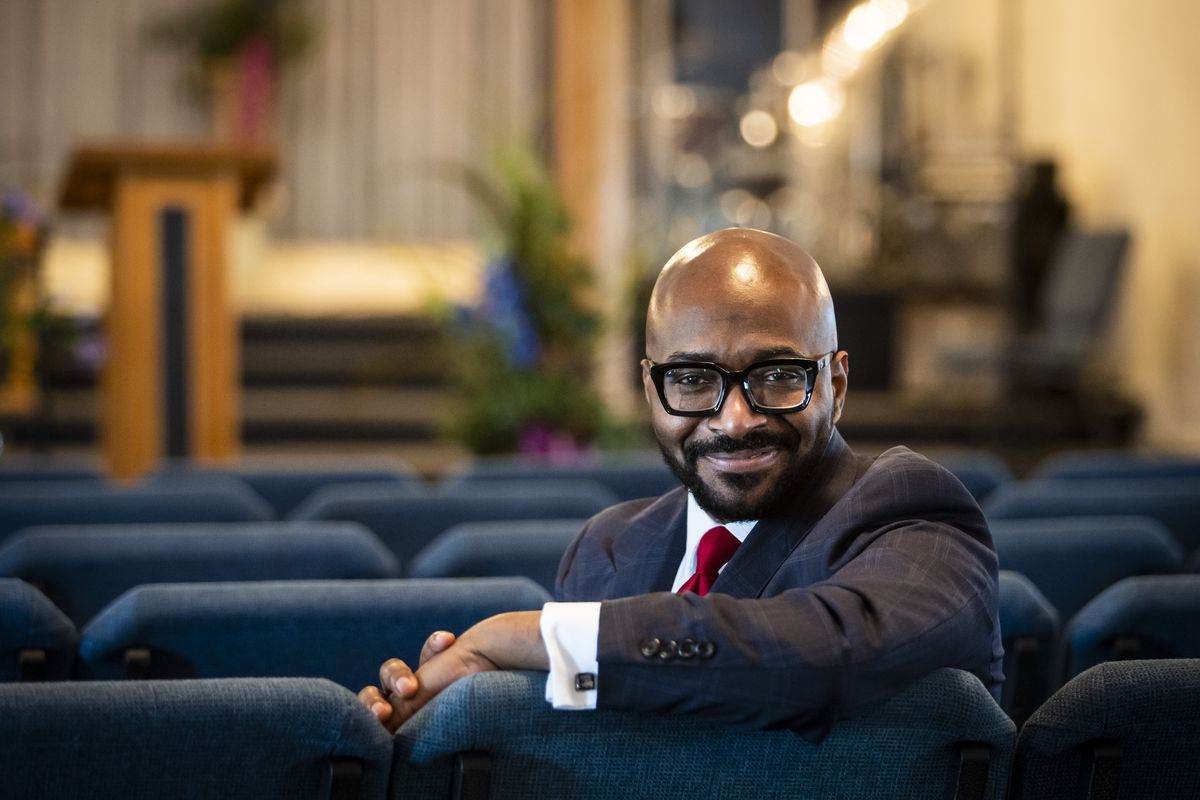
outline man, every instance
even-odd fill
[[[506,613],[483,621],[458,637],[438,631],[425,643],[416,673],[396,658],[381,666],[382,688],[365,687],[359,697],[392,730],[458,677],[487,669],[550,669],[547,698],[561,708],[603,707],[700,714],[757,728],[786,727],[820,734],[837,719],[877,703],[933,669],[946,666],[970,670],[994,690],[1002,680],[996,600],[997,565],[986,524],[970,495],[950,473],[902,447],[871,460],[854,456],[836,430],[848,386],[848,354],[837,349],[833,304],[819,267],[802,249],[782,237],[747,229],[730,229],[701,237],[680,250],[661,271],[650,300],[643,382],[655,434],[665,458],[686,488],[609,508],[589,521],[560,562],[556,602],[537,612]]]

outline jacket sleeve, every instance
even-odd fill
[[[747,727],[825,732],[833,721],[879,702],[930,671],[947,665],[973,671],[988,683],[997,682],[1000,652],[996,605],[997,563],[983,516],[965,489],[937,466],[924,462],[865,478],[834,507],[784,563],[762,597],[746,600],[714,593],[704,597],[658,593],[605,601],[600,612],[598,707],[702,714]],[[819,580],[806,582],[814,558],[823,560]],[[924,485],[937,486],[938,492],[922,491]]]

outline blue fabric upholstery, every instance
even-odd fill
[[[11,482],[78,481],[92,481],[103,482],[107,479],[101,467],[92,459],[84,457],[79,458],[67,456],[46,456],[34,454],[16,454],[4,453],[0,458],[0,484]]]
[[[547,481],[532,482],[498,481],[487,486],[468,485],[432,496],[402,495],[386,484],[365,484],[333,486],[320,490],[294,512],[292,519],[332,519],[356,521],[366,525],[398,556],[406,571],[413,556],[442,532],[461,522],[548,519],[587,518],[617,501],[610,491],[591,481]]]
[[[307,581],[147,585],[128,591],[102,612],[83,631],[80,646],[80,669],[85,676],[109,680],[125,676],[124,656],[129,649],[150,649],[149,677],[169,678],[255,676],[326,677],[355,690],[377,681],[379,664],[393,656],[415,664],[427,636],[439,628],[459,633],[481,619],[504,611],[539,609],[550,597],[543,589],[525,578],[451,580]]]
[[[299,579],[399,578],[399,562],[371,532],[352,522],[259,522],[255,523],[170,523],[117,526],[51,526],[26,529],[0,545],[0,575],[19,577],[34,583],[80,626],[84,624],[121,593],[140,584],[203,581],[241,581]]]
[[[410,464],[396,459],[347,459],[306,457],[302,459],[286,458],[266,458],[248,459],[233,465],[221,466],[185,461],[166,462],[151,478],[185,478],[203,476],[227,476],[242,481],[269,504],[278,518],[283,519],[317,490],[330,485],[358,483],[395,483],[397,491],[419,493],[423,485]]]
[[[1002,569],[999,573],[999,617],[1005,654],[1004,659],[1005,682],[1002,688],[1001,706],[1019,726],[1045,698],[1053,685],[1051,679],[1060,629],[1059,615],[1042,594],[1024,575]]]
[[[1038,479],[1057,480],[1090,479],[1200,478],[1200,458],[1162,454],[1152,455],[1126,451],[1085,451],[1058,454],[1049,458],[1037,467],[1030,477]]]
[[[956,741],[985,742],[992,753],[984,797],[999,800],[1004,794],[1016,729],[976,677],[959,671],[942,670],[913,685],[882,706],[858,718],[838,723],[827,739],[815,745],[790,731],[750,731],[723,726],[701,718],[608,711],[576,712],[554,711],[544,700],[545,673],[524,672],[481,672],[455,683],[404,724],[397,734],[392,784],[394,799],[407,796],[404,790],[445,796],[449,758],[462,751],[486,751],[492,758],[491,797],[602,798],[653,797],[659,800],[694,800],[698,797],[811,798],[894,798],[942,800],[950,796],[960,768]]]
[[[500,457],[480,459],[468,463],[448,479],[445,485],[450,488],[478,484],[496,480],[525,480],[536,481],[566,479],[592,480],[608,488],[619,500],[628,500],[663,494],[680,485],[657,451],[631,454],[603,456],[573,463],[550,463],[525,457]]]
[[[983,506],[988,521],[1012,518],[1139,515],[1154,518],[1166,527],[1186,553],[1200,546],[1200,478],[1149,479],[1047,480],[1012,482],[998,488]]]
[[[20,680],[23,671],[33,669],[43,680],[62,680],[71,676],[78,639],[76,628],[50,601],[26,582],[12,578],[0,578],[0,683]],[[22,656],[35,657],[30,651],[42,651],[37,658],[39,665],[22,668]]]
[[[978,502],[983,502],[998,487],[1014,479],[1013,474],[1006,464],[992,453],[977,451],[946,451],[944,452],[927,452],[927,456],[947,469],[959,479]]]
[[[1200,575],[1181,575],[1132,577],[1121,581],[1104,591],[1084,607],[1068,625],[1064,635],[1069,651],[1068,678],[1098,663],[1125,658],[1200,658]]]
[[[234,522],[271,520],[273,514],[264,501],[246,488],[233,485],[206,487],[189,487],[185,486],[122,488],[90,481],[52,481],[33,483],[0,483],[0,542],[20,529],[39,525],[162,522]]]
[[[1134,800],[1157,800],[1200,797],[1200,659],[1110,662],[1093,667],[1070,681],[1033,714],[1020,733],[1012,781],[1014,800],[1075,800],[1079,798]],[[1106,743],[1119,748],[1115,771],[1101,763],[1094,779],[1091,764],[1095,746]]]
[[[1183,561],[1180,547],[1161,523],[1146,517],[1081,517],[1077,518],[1016,519],[993,519],[989,525],[1001,568],[1018,572],[1030,579],[1057,610],[1061,620],[1067,621],[1102,590],[1122,579],[1133,575],[1174,573],[1180,570]]]
[[[296,800],[330,798],[330,760],[347,758],[362,765],[359,800],[386,797],[392,739],[350,692],[323,679],[236,679],[213,681],[63,683],[0,686],[0,772],[5,799],[62,798],[108,800],[112,798],[210,798],[214,800]]]
[[[409,573],[413,577],[427,578],[450,577],[526,576],[553,592],[558,565],[568,545],[578,535],[586,519],[534,520],[503,522],[462,523],[440,534],[413,559]]]

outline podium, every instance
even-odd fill
[[[228,276],[231,226],[239,210],[249,208],[261,187],[275,176],[276,160],[272,151],[216,145],[128,144],[84,146],[75,151],[58,200],[61,210],[107,210],[111,212],[111,292],[105,327],[109,349],[102,377],[101,442],[112,475],[126,479],[140,476],[162,458],[227,459],[238,454],[240,433],[238,321],[231,305]]]

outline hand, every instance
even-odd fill
[[[366,687],[358,693],[359,700],[392,732],[436,695],[458,679],[477,672],[500,669],[548,669],[548,661],[540,633],[540,611],[504,613],[484,620],[456,638],[449,632],[441,631],[433,633],[422,648],[419,668],[415,673],[401,659],[390,659],[380,667],[380,685],[383,691],[375,687]]]
[[[391,733],[399,727],[401,716],[394,713],[393,702],[402,702],[410,700],[416,694],[418,683],[412,671],[405,662],[393,657],[380,666],[380,687],[368,686],[360,690],[358,698]],[[443,651],[452,645],[456,639],[453,633],[446,631],[437,631],[429,636],[423,646],[419,658],[419,664],[423,665],[434,655]]]

